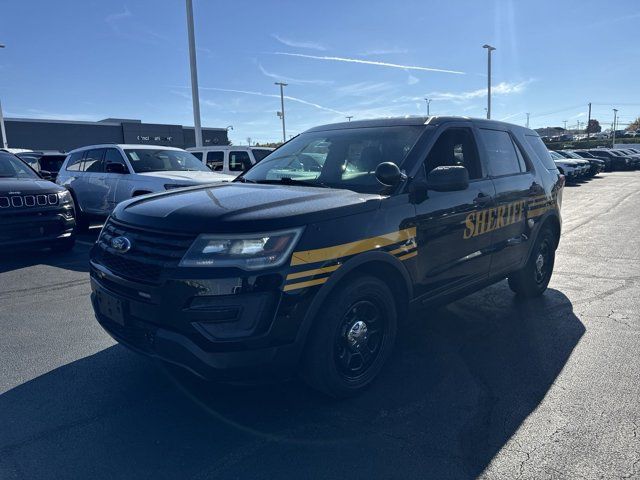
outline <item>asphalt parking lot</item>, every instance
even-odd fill
[[[565,188],[563,204],[563,235],[549,292],[541,299],[520,304],[503,282],[443,308],[418,312],[402,333],[394,358],[379,380],[364,395],[348,401],[331,401],[297,382],[269,386],[235,387],[174,379],[168,371],[114,343],[92,318],[86,257],[97,230],[84,237],[71,253],[55,256],[46,252],[0,258],[0,479],[79,478],[440,478],[640,478],[640,231],[640,172],[605,173],[589,182]]]

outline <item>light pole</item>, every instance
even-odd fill
[[[354,116],[349,115],[351,116],[348,116],[344,117],[348,120],[349,123],[353,117]]]
[[[0,133],[2,137],[2,145],[4,149],[8,148],[8,142],[7,140],[5,127],[3,114],[2,111],[2,106],[0,101]],[[5,44],[0,44],[0,48],[5,48]]]
[[[529,128],[530,113],[526,113],[526,128]]]
[[[614,116],[613,124],[612,143],[612,148],[615,148],[616,128],[617,128],[616,122],[617,124],[617,115],[618,109],[613,108]]]
[[[282,126],[283,142],[286,142],[285,116],[284,103],[284,99],[283,88],[288,85],[287,83],[279,82],[275,82],[276,85],[279,85],[280,89],[281,109],[278,113],[282,121]]]
[[[200,114],[199,94],[197,74],[195,40],[193,14],[192,0],[186,0],[187,21],[190,65],[191,81],[194,123],[195,147],[202,147],[202,136]]]
[[[487,119],[491,119],[491,55],[492,51],[496,50],[496,48],[488,44],[484,44],[483,48],[487,49],[488,59],[488,68],[487,66],[488,71],[487,94]]]
[[[567,120],[565,120],[563,121],[564,125],[564,129],[566,132],[567,126]]]
[[[426,102],[427,106],[427,116],[430,116],[430,104],[432,100],[428,98],[424,98]]]

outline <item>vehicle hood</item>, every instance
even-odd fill
[[[0,196],[5,195],[10,192],[17,194],[31,194],[54,193],[65,189],[53,183],[42,179],[27,179],[5,178],[0,178]]]
[[[204,184],[223,181],[232,181],[236,177],[228,175],[212,172],[190,171],[159,171],[155,172],[145,172],[137,174],[146,177],[150,177],[164,179],[173,183],[189,185],[200,184]]]
[[[304,225],[328,219],[350,215],[378,208],[382,197],[374,194],[362,194],[347,190],[297,186],[247,184],[235,182],[210,186],[176,190],[129,200],[118,205],[112,215],[115,219],[138,226],[161,230],[197,233],[219,233],[267,231]]]
[[[566,159],[564,160],[555,160],[554,162],[557,164],[569,166],[573,167],[577,167],[578,165],[577,161]]]

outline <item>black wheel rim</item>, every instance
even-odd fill
[[[346,379],[355,380],[366,374],[379,356],[385,339],[387,324],[383,308],[373,299],[363,299],[354,303],[346,310],[336,334],[335,345],[335,359],[338,370]]]
[[[536,283],[539,285],[543,284],[547,279],[551,270],[552,254],[551,248],[549,242],[545,238],[541,243],[535,258],[534,267],[534,274]]]

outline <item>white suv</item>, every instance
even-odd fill
[[[213,146],[209,147],[198,147],[188,148],[187,150],[199,159],[213,171],[229,175],[238,176],[271,153],[275,149],[264,147],[234,146]]]
[[[90,221],[93,217],[106,218],[119,202],[137,196],[175,188],[233,180],[234,177],[212,172],[190,153],[178,148],[150,145],[126,145],[104,144],[79,148],[69,153],[59,171],[56,182],[69,190],[74,198],[76,209],[76,224],[80,230],[88,228]]]

